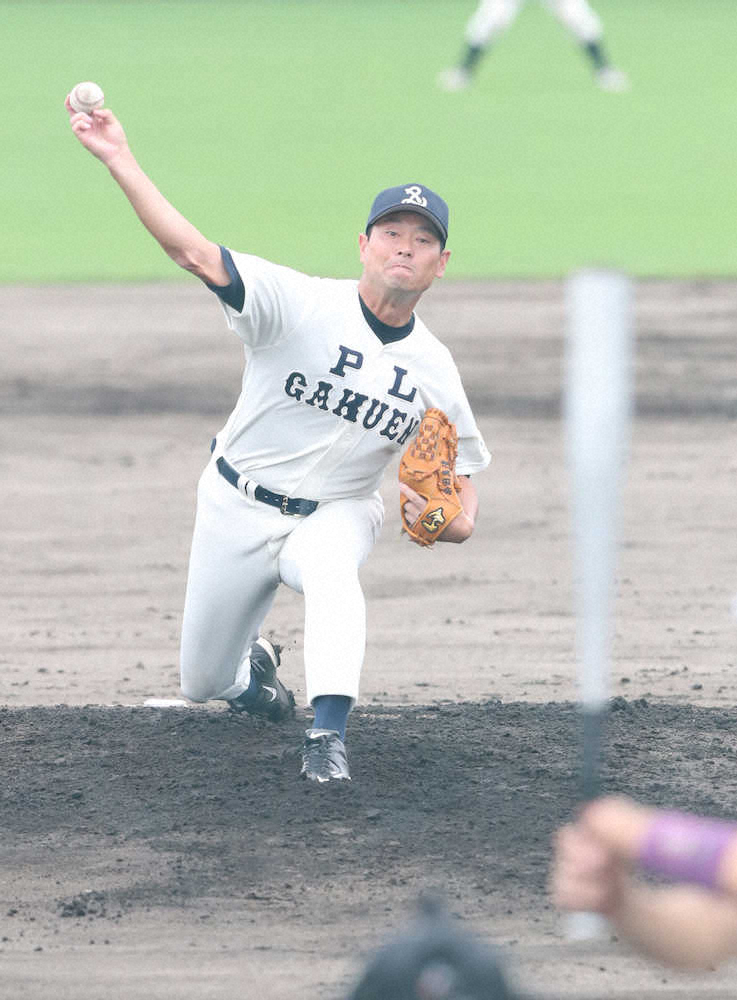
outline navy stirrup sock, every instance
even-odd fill
[[[256,677],[255,673],[252,670],[250,677],[249,687],[238,697],[248,702],[252,701],[258,693],[261,686],[259,681]]]
[[[345,740],[345,733],[348,717],[351,711],[352,699],[346,696],[335,695],[317,696],[312,703],[315,714],[313,728],[337,731],[340,735],[341,740]]]

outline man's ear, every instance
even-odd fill
[[[443,275],[451,253],[449,250],[442,250],[436,271],[436,277],[440,279]]]

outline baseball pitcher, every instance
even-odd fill
[[[227,422],[212,441],[210,459],[200,479],[181,636],[181,688],[191,701],[225,700],[233,710],[281,721],[294,715],[294,697],[279,679],[280,649],[261,635],[262,626],[281,583],[304,595],[304,663],[307,698],[315,717],[304,738],[301,775],[316,784],[350,779],[344,738],[348,716],[357,698],[365,644],[365,604],[358,573],[376,541],[384,514],[379,488],[385,468],[395,456],[412,448],[428,410],[419,450],[401,487],[400,512],[409,540],[422,544],[465,541],[473,531],[479,501],[469,476],[484,469],[490,460],[449,351],[430,332],[413,310],[424,291],[446,271],[448,206],[434,191],[416,183],[385,189],[374,200],[358,246],[362,271],[358,281],[313,277],[209,241],[162,196],[131,154],[122,125],[108,108],[75,113],[66,99],[72,130],[82,145],[103,162],[150,233],[176,263],[199,278],[217,296],[229,328],[242,340],[245,357],[242,391]]]

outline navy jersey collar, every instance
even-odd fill
[[[383,344],[399,341],[407,336],[412,332],[415,322],[415,315],[413,313],[408,323],[398,327],[388,325],[379,319],[368,307],[363,300],[359,293],[359,300],[364,317],[371,329]]]

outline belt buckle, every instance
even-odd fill
[[[289,497],[283,494],[281,501],[280,509],[282,515],[289,515],[287,508],[289,501]]]

